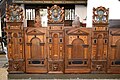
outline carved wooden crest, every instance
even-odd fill
[[[51,7],[52,8],[47,7],[48,11],[48,23],[63,23],[64,21],[64,7],[60,8],[59,6],[55,5]]]
[[[93,8],[93,23],[108,23],[108,19],[109,9],[106,9],[105,7],[99,6],[101,7]]]
[[[77,29],[72,29],[67,31],[67,34],[70,35],[87,35],[90,34],[84,31],[80,30],[80,28],[75,28]]]
[[[21,7],[15,4],[11,4],[13,5],[8,5],[10,6],[6,5],[6,21],[9,22],[22,22],[23,18],[23,10],[24,9],[20,8]]]

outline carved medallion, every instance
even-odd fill
[[[93,8],[93,23],[108,23],[108,15],[109,9],[106,9],[105,7],[99,6],[101,7]]]
[[[64,7],[60,8],[59,6],[55,5],[50,8],[48,6],[47,10],[48,8],[48,23],[63,23],[64,21]]]
[[[9,7],[7,4],[6,9],[6,18],[7,22],[22,22],[23,18],[23,9],[18,6],[19,5],[14,4],[13,5],[9,5]]]

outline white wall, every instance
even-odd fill
[[[84,21],[82,20],[86,18],[87,14],[87,7],[83,5],[75,5],[75,15],[79,16],[80,22]]]
[[[92,17],[93,13],[92,15],[93,9],[94,6],[95,8],[101,6],[105,6],[103,7],[109,8],[109,19],[120,19],[120,10],[119,12],[120,8],[120,1],[116,0],[88,0],[87,11],[87,27],[92,27]]]
[[[1,25],[1,15],[0,18],[0,37],[2,37]]]

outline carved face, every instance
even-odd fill
[[[100,10],[98,12],[97,10],[97,14],[100,16],[103,16],[104,15],[104,11]]]
[[[54,9],[50,12],[52,12],[52,18],[54,21],[58,21],[60,17],[60,10],[58,9]]]
[[[48,19],[49,23],[55,23],[53,22],[57,23],[60,22],[60,23],[64,21],[64,9],[63,11],[64,7],[60,8],[59,6],[55,5],[50,8],[48,6]]]
[[[98,17],[98,21],[101,22],[103,21],[104,17],[104,11],[103,10],[99,10],[97,11]]]
[[[53,14],[56,19],[58,16],[58,11],[56,10],[53,11],[54,14]]]

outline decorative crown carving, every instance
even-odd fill
[[[48,23],[63,23],[64,21],[64,7],[60,8],[59,6],[55,5],[51,7],[52,8],[47,7],[48,11]]]
[[[22,22],[23,20],[23,9],[21,8],[17,5],[15,4],[11,4],[13,5],[8,5],[10,6],[6,5],[6,21],[9,22]]]
[[[109,9],[106,9],[105,7],[99,6],[101,7],[93,8],[93,23],[108,23],[108,19]]]

